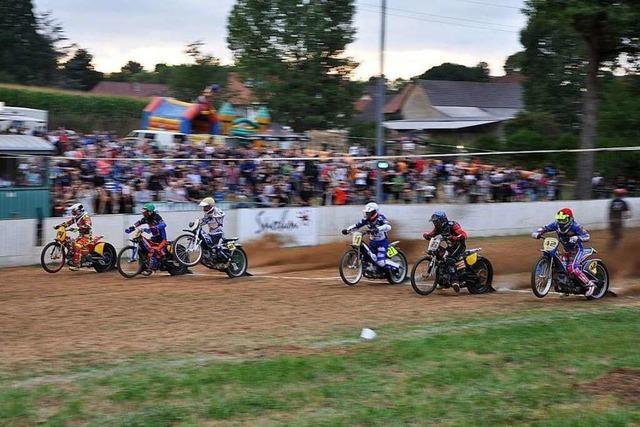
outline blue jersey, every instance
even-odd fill
[[[561,231],[558,223],[555,221],[541,228],[543,233],[550,232],[556,232],[559,239],[566,251],[572,251],[576,249],[583,249],[583,243],[590,239],[589,233],[578,223],[574,221],[568,231],[566,232]],[[571,243],[570,238],[577,235],[578,239],[577,243]]]
[[[155,213],[149,217],[144,217],[134,224],[137,227],[144,224],[148,225],[149,230],[152,236],[151,240],[156,243],[159,243],[167,239],[166,234],[166,224],[160,215]]]
[[[375,220],[371,222],[366,219],[362,219],[355,224],[350,227],[350,229],[359,229],[366,226],[374,227],[377,229],[370,236],[371,241],[379,241],[387,239],[387,232],[391,230],[391,226],[390,223],[384,215],[378,214]]]

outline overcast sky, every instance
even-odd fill
[[[222,59],[223,63],[232,63],[231,53],[226,46],[226,18],[235,0],[117,0],[102,1],[88,0],[35,0],[36,10],[42,11],[50,10],[62,24],[70,40],[88,49],[94,55],[96,68],[104,72],[118,71],[128,60],[137,60],[150,70],[158,62],[173,64],[188,61],[183,52],[185,44],[198,39],[205,41],[208,52]],[[521,49],[518,32],[527,21],[520,11],[525,0],[388,0],[387,35],[385,74],[391,79],[414,76],[441,62],[453,62],[472,66],[483,60],[489,63],[493,75],[503,75],[502,67],[507,56]],[[357,30],[357,39],[346,52],[360,63],[355,78],[365,79],[379,72],[378,52],[380,23],[379,0],[357,0],[355,23]]]

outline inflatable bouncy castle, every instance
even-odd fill
[[[202,102],[194,103],[188,103],[177,100],[173,98],[161,97],[154,97],[143,111],[142,125],[143,129],[173,131],[188,134],[220,134],[219,123],[216,110],[207,103]]]

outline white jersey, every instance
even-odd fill
[[[212,211],[205,215],[202,221],[205,225],[205,231],[209,234],[215,234],[223,232],[223,224],[225,213],[220,209],[216,207],[213,207]]]

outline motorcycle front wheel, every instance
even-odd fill
[[[339,266],[339,270],[341,278],[345,284],[352,286],[356,285],[361,280],[363,273],[362,261],[358,253],[355,249],[351,249],[346,251],[341,258]]]
[[[63,245],[56,241],[49,243],[45,245],[41,253],[41,265],[44,270],[49,273],[56,273],[61,270],[64,266],[66,261],[66,251]]]
[[[122,276],[126,278],[133,278],[142,272],[143,266],[143,261],[140,256],[137,246],[127,246],[120,250],[117,260],[117,269]]]
[[[428,276],[428,270],[431,260],[431,256],[425,256],[416,262],[411,272],[410,279],[412,288],[417,294],[425,296],[433,292],[437,287],[437,275],[435,270],[431,276]]]
[[[544,298],[550,291],[552,284],[552,280],[549,276],[551,272],[551,262],[549,258],[543,257],[538,260],[534,266],[531,275],[531,287],[535,296],[539,298]]]
[[[203,251],[201,245],[196,243],[196,236],[192,234],[183,234],[174,240],[174,253],[176,258],[179,263],[187,267],[192,267],[198,264],[202,257]]]

